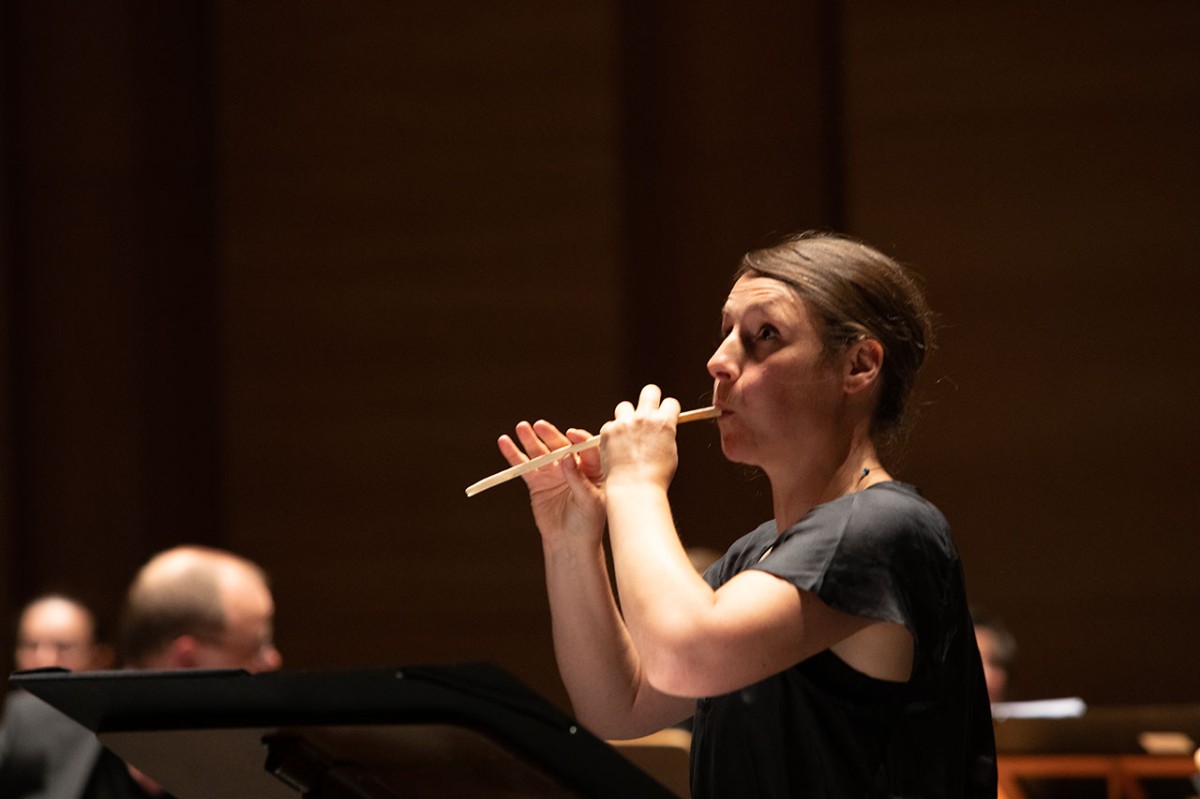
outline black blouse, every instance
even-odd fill
[[[704,576],[715,589],[745,569],[763,570],[814,594],[831,607],[858,616],[901,624],[913,635],[914,671],[906,684],[876,680],[857,671],[827,650],[761,682],[737,691],[697,702],[692,753],[693,797],[996,797],[995,742],[982,667],[969,616],[960,561],[944,517],[910,485],[886,481],[819,506],[780,536],[770,521],[739,540]]]

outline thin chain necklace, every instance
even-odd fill
[[[862,483],[872,471],[874,469],[882,469],[882,465],[878,465],[875,467],[863,467],[859,476],[855,482],[851,492],[857,491]]]
[[[859,487],[864,479],[871,473],[871,467],[863,467],[858,479],[857,479],[848,493],[854,493],[859,490]],[[772,542],[759,557],[760,562],[770,555],[774,548],[775,542]]]

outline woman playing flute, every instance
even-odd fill
[[[694,797],[995,797],[995,753],[987,695],[969,615],[960,561],[945,518],[911,486],[894,479],[880,457],[903,421],[906,401],[930,342],[929,312],[918,285],[896,261],[853,239],[825,234],[803,234],[744,256],[721,314],[721,341],[708,363],[724,456],[762,471],[770,481],[774,518],[737,540],[703,576],[692,567],[674,526],[667,493],[677,465],[675,431],[680,403],[647,385],[635,403],[622,401],[601,431],[601,444],[524,475],[543,546],[557,662],[578,719],[597,734],[610,739],[638,737],[693,716],[692,787]],[[500,451],[513,466],[591,435],[539,421],[500,439]],[[603,540],[606,525],[620,605],[611,589]]]

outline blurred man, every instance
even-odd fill
[[[95,616],[89,608],[75,599],[59,594],[49,594],[30,602],[21,613],[18,624],[14,662],[17,670],[58,667],[76,671],[86,671],[111,667],[113,659],[112,648],[99,639]]]
[[[1012,674],[1015,663],[1017,647],[1016,639],[999,618],[983,610],[973,608],[972,616],[978,646],[982,661],[989,699],[993,703],[1007,701],[1010,693]]]
[[[185,545],[160,554],[143,566],[130,589],[122,619],[122,641],[125,664],[132,668],[176,669],[197,668],[242,668],[253,673],[279,669],[283,658],[273,644],[274,603],[265,573],[254,563],[225,551]]]
[[[5,698],[0,724],[0,797],[58,796],[40,791],[41,773],[48,769],[65,774],[68,781],[82,783],[95,760],[98,743],[90,732],[34,697],[16,690]],[[113,659],[112,647],[100,641],[95,616],[89,608],[79,601],[61,594],[49,594],[34,600],[24,608],[18,620],[14,661],[17,670],[58,667],[78,672],[111,667]]]
[[[257,565],[227,551],[184,545],[156,555],[138,572],[128,593],[122,620],[122,649],[126,667],[144,669],[242,668],[253,673],[278,669],[282,659],[272,640],[274,604],[265,574]],[[141,799],[166,796],[158,786],[101,746],[93,734],[37,699],[24,695],[25,700],[6,721],[0,744],[0,795],[6,799],[53,797],[67,799]]]

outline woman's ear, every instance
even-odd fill
[[[880,342],[872,338],[864,338],[851,345],[847,353],[844,386],[847,393],[854,394],[868,390],[878,382],[883,364],[884,352]]]

